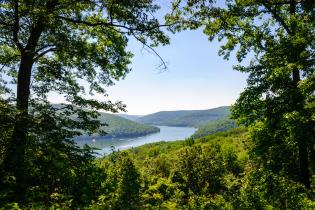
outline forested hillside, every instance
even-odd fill
[[[154,126],[142,124],[136,122],[126,118],[137,118],[137,115],[112,114],[103,112],[96,112],[97,119],[103,126],[99,127],[99,130],[106,133],[100,135],[99,132],[93,133],[92,136],[94,138],[115,138],[113,137],[121,138],[125,138],[142,136],[153,133],[159,132],[159,128]],[[61,111],[68,106],[65,104],[53,104],[54,108]],[[81,139],[86,139],[87,135],[85,134],[75,138],[78,140]],[[73,119],[77,119],[78,115],[76,114],[72,116]],[[78,107],[74,107],[74,109],[78,109]]]
[[[154,125],[177,126],[197,127],[200,125],[210,121],[215,121],[215,120],[227,118],[229,114],[230,107],[226,106],[222,106],[224,107],[213,108],[215,109],[203,110],[192,110],[170,111],[163,111],[144,116],[140,118],[139,117],[136,121],[141,123]]]
[[[34,200],[28,206],[37,209],[49,206],[59,209],[71,209],[76,206],[85,209],[124,209],[127,205],[131,209],[225,209],[315,209],[315,202],[310,199],[307,190],[301,185],[285,177],[280,177],[276,174],[266,169],[260,168],[251,161],[249,148],[251,147],[250,132],[245,127],[241,127],[210,135],[197,139],[187,139],[182,141],[153,143],[119,152],[115,151],[109,155],[91,162],[82,162],[80,168],[64,168],[63,171],[70,171],[64,175],[67,182],[59,182],[58,191],[52,195],[53,202],[49,204],[44,203],[44,194],[38,193],[28,195],[28,198]],[[17,204],[6,204],[3,209],[15,208],[19,209]],[[56,165],[55,167],[66,167],[70,160],[65,160],[64,165]],[[85,161],[92,161],[91,157]],[[32,191],[37,192],[39,188]],[[269,191],[270,187],[274,191]]]
[[[159,132],[159,128],[149,125],[141,124],[124,118],[117,115],[105,113],[103,112],[99,112],[100,116],[98,118],[101,123],[103,123],[107,124],[106,126],[102,126],[99,128],[107,133],[105,136],[101,136],[97,134],[92,134],[93,138],[114,138],[112,137],[125,138],[143,136],[149,134]],[[86,136],[82,136],[80,137],[76,139],[85,138],[86,138]]]
[[[98,200],[91,208],[100,209],[121,209],[128,205],[130,209],[232,209],[307,209],[315,207],[315,203],[308,199],[307,193],[302,186],[287,179],[280,177],[264,169],[256,170],[249,158],[248,149],[249,143],[248,138],[249,134],[246,128],[238,128],[222,132],[195,140],[189,139],[183,141],[154,143],[135,148],[122,152],[116,152],[96,162],[108,175],[105,182],[107,194],[100,196]],[[277,188],[273,192],[269,192],[270,185]]]
[[[129,120],[135,121],[137,121],[135,120],[139,118],[143,116],[141,115],[136,115],[122,114],[116,114],[119,116],[125,118]]]
[[[222,131],[224,131],[237,127],[235,120],[227,119],[222,119],[214,121],[213,121],[200,125],[197,130],[197,131],[190,137],[194,139],[199,138],[212,134]]]

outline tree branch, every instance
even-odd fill
[[[7,64],[8,64],[14,59],[20,56],[18,55],[14,55],[6,59],[6,61],[2,62],[2,67],[0,69],[0,73],[4,68],[5,66],[6,68]]]
[[[8,23],[7,23],[4,21],[0,20],[0,25],[9,26],[7,27],[12,27],[12,25]]]
[[[278,21],[279,24],[285,29],[288,34],[291,34],[292,33],[289,27],[285,22],[279,15],[276,11],[272,9],[271,5],[267,5],[269,4],[266,2],[262,2],[262,3],[271,14],[276,21]]]
[[[34,52],[37,53],[38,53],[46,48],[50,47],[54,47],[56,45],[50,44],[46,44],[48,45],[45,45],[39,48]]]
[[[138,37],[133,33],[132,34],[132,35],[135,39],[141,43],[146,47],[150,49],[159,59],[161,61],[161,65],[158,67],[162,67],[163,70],[167,69],[167,67],[166,63],[162,57],[157,53],[155,49],[154,49]]]
[[[57,17],[62,19],[73,23],[82,24],[93,27],[96,26],[101,26],[114,27],[121,28],[125,29],[129,31],[137,31],[142,32],[151,31],[158,28],[163,27],[168,27],[178,23],[167,24],[163,24],[145,28],[130,27],[125,25],[117,24],[116,24],[112,22],[105,22],[103,21],[93,22],[82,20],[74,19],[62,16],[57,16]]]
[[[34,59],[34,61],[38,60],[39,58],[50,52],[56,51],[58,49],[55,47],[51,47],[53,48],[50,48],[38,54],[37,55]]]
[[[22,50],[24,49],[22,45],[19,41],[18,35],[19,31],[19,5],[18,0],[15,0],[14,3],[14,16],[13,33],[13,40],[16,45],[19,49],[20,51],[24,51]]]

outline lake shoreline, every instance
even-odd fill
[[[158,131],[148,132],[142,135],[131,134],[127,135],[113,135],[109,134],[102,136],[98,135],[92,136],[94,135],[83,135],[75,137],[75,141],[79,141],[83,140],[83,141],[87,139],[93,139],[98,140],[102,139],[107,140],[105,139],[111,140],[119,138],[122,139],[136,138],[141,137],[146,137],[144,136],[155,134],[160,132],[160,130],[156,130]]]
[[[163,126],[156,126],[160,128],[160,132],[155,133],[144,136],[139,137],[125,138],[114,138],[116,139],[108,138],[98,139],[91,137],[86,138],[88,139],[75,140],[78,145],[82,146],[86,144],[92,147],[99,148],[101,150],[95,151],[101,155],[108,154],[112,152],[113,148],[116,150],[123,150],[143,145],[149,143],[164,141],[172,141],[183,140],[191,136],[196,130],[196,128],[190,127],[185,127]]]

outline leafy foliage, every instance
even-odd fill
[[[97,161],[102,165],[116,165],[116,169],[112,168],[108,170],[117,172],[121,166],[121,162],[113,162],[119,157],[128,155],[128,159],[132,161],[141,178],[141,185],[137,209],[251,209],[309,209],[314,207],[314,202],[305,187],[299,183],[291,180],[259,167],[251,160],[247,149],[250,145],[250,141],[248,141],[249,134],[246,128],[239,127],[231,130],[210,135],[195,140],[194,144],[186,146],[185,141],[167,142],[160,142],[146,145],[128,150],[121,153],[114,153]],[[92,206],[93,209],[103,205],[99,203]]]
[[[44,154],[49,153],[49,157],[56,157],[60,161],[64,161],[70,171],[75,165],[72,156],[86,158],[86,165],[91,162],[83,150],[79,150],[68,140],[85,132],[95,133],[101,124],[97,119],[98,114],[96,110],[103,110],[113,112],[125,109],[125,105],[119,101],[113,102],[107,99],[106,87],[125,77],[131,70],[129,66],[133,54],[126,49],[129,38],[133,38],[151,50],[160,44],[164,45],[169,43],[169,39],[162,30],[158,20],[152,15],[160,8],[150,0],[130,1],[95,0],[87,1],[59,0],[2,0],[0,4],[0,96],[5,105],[0,108],[12,107],[12,122],[1,143],[5,147],[0,149],[1,153],[1,181],[5,182],[6,177],[13,177],[11,199],[18,202],[23,203],[32,184],[28,182],[28,176],[35,177],[28,171],[31,163],[36,172],[47,173],[43,167],[45,163],[35,160],[41,156],[29,151],[40,151]],[[59,109],[50,106],[48,102],[49,93],[60,94],[69,103]],[[56,171],[56,177],[61,178],[63,166],[57,166],[52,172]],[[105,97],[104,101],[90,99],[95,93]],[[54,158],[48,159],[46,164],[53,162]],[[46,194],[50,194],[53,190],[48,190]],[[34,182],[41,182],[36,178]],[[6,114],[0,117],[7,118]]]
[[[92,149],[88,147],[78,148],[72,138],[77,132],[70,129],[76,121],[70,120],[64,113],[56,112],[54,108],[47,104],[38,105],[33,109],[32,118],[29,119],[31,123],[25,155],[25,172],[24,179],[27,184],[25,198],[24,202],[31,207],[36,209],[40,206],[60,205],[69,207],[91,202],[91,200],[96,198],[100,184],[100,180],[104,179],[104,174],[93,162],[95,158]],[[5,205],[7,203],[3,201],[10,201],[15,194],[16,178],[1,167],[1,174],[3,178],[1,182],[0,198]],[[5,144],[9,141],[10,135],[1,138],[1,145]],[[12,108],[10,113],[7,108],[5,113],[12,116],[16,109]],[[12,126],[14,122],[7,121],[10,124],[8,132],[12,131]],[[4,107],[11,107],[9,105],[0,107],[2,112]],[[1,163],[5,157],[1,155]],[[88,126],[83,123],[82,126]]]
[[[109,161],[103,162],[100,163],[102,168],[107,172],[108,176],[104,183],[106,191],[106,194],[100,196],[97,203],[91,206],[92,209],[121,209],[125,208],[132,209],[138,209],[140,200],[140,175],[136,169],[132,161],[127,153],[121,152],[123,153],[115,153],[110,157]]]
[[[129,156],[140,174],[142,181],[139,200],[139,208],[147,208],[151,209],[160,208],[197,208],[197,206],[208,205],[209,198],[226,190],[226,183],[224,177],[229,176],[233,177],[240,176],[243,169],[246,157],[238,154],[243,154],[244,150],[242,145],[237,138],[233,136],[234,133],[240,136],[246,135],[245,130],[240,130],[209,137],[209,139],[198,139],[194,145],[190,146],[184,146],[183,141],[171,142],[162,142],[150,144],[128,150]],[[118,156],[126,156],[126,151],[121,154],[115,152],[99,161],[101,165],[111,164],[115,163],[116,167],[122,167],[120,162],[114,163]],[[121,170],[116,168],[115,171]],[[107,166],[104,168],[111,168]]]
[[[197,128],[199,129],[190,137],[194,139],[199,138],[218,132],[228,130],[237,126],[235,121],[234,120],[226,119],[221,119],[223,120],[218,120],[209,122],[201,125]]]
[[[314,74],[315,70],[314,59],[315,34],[314,27],[314,17],[315,5],[313,1],[297,1],[293,0],[287,1],[258,1],[252,0],[226,1],[224,5],[217,1],[183,1],[179,0],[173,2],[173,12],[167,17],[170,22],[181,20],[186,24],[174,26],[171,30],[194,29],[204,26],[204,33],[208,36],[210,41],[216,38],[223,42],[219,54],[228,59],[234,50],[240,64],[249,55],[251,55],[247,66],[235,65],[235,69],[249,74],[246,87],[232,109],[233,117],[245,125],[253,128],[252,137],[253,145],[251,152],[265,168],[277,174],[285,174],[293,180],[300,180],[306,187],[310,188],[310,178],[312,174],[311,152],[314,148],[315,139],[314,102]]]
[[[285,177],[259,167],[250,157],[247,150],[251,143],[248,139],[249,133],[246,128],[240,127],[231,130],[210,135],[194,140],[193,144],[187,145],[185,141],[167,142],[159,142],[145,145],[121,152],[114,152],[107,156],[92,162],[85,159],[74,158],[75,163],[68,165],[69,159],[58,155],[54,167],[47,165],[48,169],[54,169],[42,174],[46,170],[38,170],[37,176],[42,177],[44,183],[30,188],[25,206],[29,208],[39,209],[45,207],[67,209],[79,208],[92,209],[197,209],[311,209],[315,207],[315,203],[312,199],[311,194],[304,186]],[[53,191],[48,195],[45,187],[48,180],[53,181]],[[10,203],[4,203],[2,207],[19,209],[19,204]],[[72,171],[57,178],[55,169],[61,172]],[[48,153],[41,157],[37,159],[43,161],[50,157]]]
[[[314,124],[314,42],[314,13],[315,3],[311,1],[280,1],[228,0],[224,6],[218,1],[173,1],[173,13],[167,16],[173,31],[203,27],[210,40],[217,38],[224,42],[219,53],[228,59],[234,49],[240,63],[249,54],[254,56],[247,66],[236,66],[235,69],[249,74],[248,85],[232,109],[233,116],[246,126],[195,139],[167,143],[161,142],[131,149],[125,152],[115,152],[97,161],[90,147],[78,148],[71,139],[84,131],[95,133],[101,125],[96,110],[102,109],[114,112],[126,108],[121,102],[99,101],[86,98],[85,91],[106,95],[105,87],[124,77],[129,71],[131,53],[126,51],[129,35],[149,47],[168,43],[168,39],[160,29],[159,21],[151,15],[159,8],[150,1],[62,1],[46,0],[42,1],[4,0],[0,4],[0,62],[3,66],[0,70],[0,208],[7,209],[73,209],[77,208],[94,209],[314,209]],[[196,126],[200,123],[228,115],[228,107],[223,107],[217,110],[168,112],[160,113],[148,117],[148,122],[163,123],[182,126]],[[72,104],[54,108],[47,100],[47,94],[52,91],[62,94]],[[81,80],[87,81],[83,88],[80,84]],[[161,119],[160,115],[167,115],[166,120]],[[178,20],[182,24],[172,24]],[[16,85],[17,92],[11,89]]]

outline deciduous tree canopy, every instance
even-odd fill
[[[73,106],[83,107],[93,109],[102,109],[114,112],[118,110],[124,110],[125,106],[121,102],[101,101],[86,99],[85,94],[101,94],[106,96],[105,86],[113,85],[115,81],[125,77],[130,70],[128,66],[131,61],[132,53],[126,50],[128,39],[132,37],[151,49],[159,44],[167,44],[169,40],[160,29],[161,26],[153,14],[160,8],[150,0],[131,1],[99,0],[83,0],[79,1],[67,0],[3,0],[0,4],[0,52],[1,98],[14,105],[17,111],[14,115],[11,137],[6,148],[3,165],[6,171],[10,171],[16,178],[21,197],[25,192],[25,162],[24,158],[29,134],[32,115],[30,115],[30,102],[33,108],[37,107],[36,103],[47,104],[48,93],[53,92],[64,95],[65,99]],[[90,117],[96,117],[95,113],[80,110],[69,106],[64,107],[68,112],[63,117],[78,112],[79,122],[71,121],[70,129],[78,128],[88,130],[97,128],[97,122],[86,124]]]
[[[315,53],[314,49],[315,39],[315,5],[314,1],[278,0],[269,1],[261,0],[228,0],[224,6],[221,1],[187,1],[175,0],[173,4],[174,12],[167,17],[170,22],[184,19],[186,24],[175,26],[172,30],[193,29],[204,26],[204,33],[208,36],[210,41],[216,38],[224,43],[218,53],[228,59],[235,49],[237,58],[240,63],[248,56],[251,60],[247,66],[236,64],[235,69],[249,74],[247,86],[235,105],[233,111],[234,117],[238,118],[240,122],[255,127],[252,136],[254,144],[253,151],[262,161],[267,168],[278,172],[282,172],[294,179],[300,180],[306,187],[310,188],[310,176],[309,167],[310,152],[314,150],[315,124],[314,120],[315,106],[314,84],[315,72]]]

